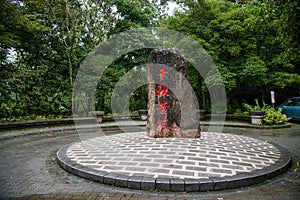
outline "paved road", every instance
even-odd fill
[[[299,166],[300,156],[300,124],[294,124],[291,128],[275,130],[244,129],[242,128],[224,128],[223,132],[227,132],[249,136],[271,141],[280,144],[292,153],[294,162],[289,172],[276,178],[259,185],[240,189],[214,192],[200,193],[176,193],[149,191],[139,191],[113,187],[93,182],[79,178],[69,174],[61,169],[57,164],[55,158],[55,154],[62,145],[74,142],[79,140],[78,135],[72,131],[50,133],[44,134],[23,136],[4,140],[0,140],[0,199],[5,199],[9,198],[16,199],[215,199],[219,200],[226,199],[299,199],[300,195],[300,170]]]

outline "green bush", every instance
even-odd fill
[[[244,109],[249,112],[250,111],[257,111],[261,110],[266,111],[268,109],[269,109],[270,106],[268,105],[264,102],[263,101],[263,106],[261,107],[258,101],[258,99],[255,99],[255,105],[249,105],[251,104],[243,103],[243,105]]]
[[[281,108],[277,110],[274,109],[274,108],[270,108],[265,110],[265,114],[263,119],[264,123],[271,125],[276,124],[284,124],[291,118],[289,118],[284,114],[282,114],[282,110]]]

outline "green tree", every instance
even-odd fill
[[[262,99],[268,102],[270,90],[275,90],[279,99],[283,99],[289,96],[299,95],[299,83],[300,79],[299,70],[299,34],[295,31],[299,31],[299,15],[296,14],[299,3],[295,1],[273,1],[269,0],[229,1],[202,0],[200,1],[183,1],[186,8],[184,12],[180,12],[164,21],[166,27],[180,31],[197,39],[212,56],[222,75],[227,92],[228,101],[230,106],[241,104],[244,101],[252,102],[256,98]],[[191,81],[197,81],[194,77]],[[202,84],[198,78],[198,84]],[[191,84],[197,86],[197,82]],[[286,94],[286,90],[291,91]]]
[[[131,69],[135,67],[147,63],[148,56],[152,49],[140,49],[121,56],[121,57],[113,62],[106,70],[99,81],[96,94],[96,109],[103,110],[107,113],[111,113],[111,99],[115,85],[122,76]],[[132,1],[124,0],[117,0],[115,5],[117,12],[119,16],[114,27],[111,30],[110,34],[116,34],[128,30],[135,28],[144,27],[149,27],[157,25],[154,20],[158,15],[152,3],[148,0],[139,1],[137,0]],[[139,105],[144,105],[147,100],[145,87],[139,89],[135,92],[136,96],[132,100],[130,107],[133,110],[139,108],[134,104]],[[120,42],[119,47],[121,50],[122,48],[126,49],[128,44],[125,42],[124,44]],[[133,41],[135,36],[131,35]]]

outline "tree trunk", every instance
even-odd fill
[[[73,75],[72,65],[71,56],[70,54],[72,53],[70,51],[68,57],[69,71],[69,78],[71,91],[72,91],[73,81],[72,77]]]

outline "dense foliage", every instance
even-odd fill
[[[271,0],[197,0],[177,0],[179,8],[172,17],[164,14],[164,10],[168,5],[168,0],[161,1],[139,0],[0,0],[0,118],[35,118],[39,116],[45,116],[58,117],[71,115],[73,83],[80,65],[89,52],[97,45],[112,35],[127,30],[140,27],[162,26],[179,31],[191,37],[200,43],[212,57],[221,72],[226,89],[228,104],[227,112],[233,112],[245,102],[253,104],[255,99],[269,103],[269,94],[271,90],[275,90],[278,103],[291,96],[298,96],[300,92],[300,58],[299,41],[300,23],[299,14],[300,6],[299,1]],[[97,110],[104,110],[106,114],[110,112],[110,99],[115,85],[121,76],[134,67],[146,63],[150,49],[143,49],[123,56],[108,67],[98,84],[95,106]],[[203,108],[209,108],[209,95],[205,83],[192,66],[190,66],[190,81]],[[146,86],[137,90],[130,100],[130,110],[135,111],[146,106],[147,96]],[[72,105],[75,110],[78,105]]]
[[[228,111],[233,111],[245,102],[254,103],[254,99],[258,98],[268,103],[270,102],[270,91],[275,91],[278,103],[288,97],[299,95],[300,78],[299,57],[300,59],[299,42],[299,12],[300,6],[298,1],[269,0],[235,1],[210,0],[201,0],[197,1],[185,1],[186,8],[186,12],[179,12],[173,17],[166,19],[165,23],[168,28],[174,29],[185,33],[199,40],[213,58],[219,69],[222,74],[227,93],[229,107]]]
[[[282,114],[282,108],[277,109],[279,110],[275,110],[275,109],[270,107],[270,108],[267,109],[265,114],[263,118],[263,122],[266,124],[272,125],[281,124],[286,124],[284,123],[288,122],[289,118],[284,114]]]

